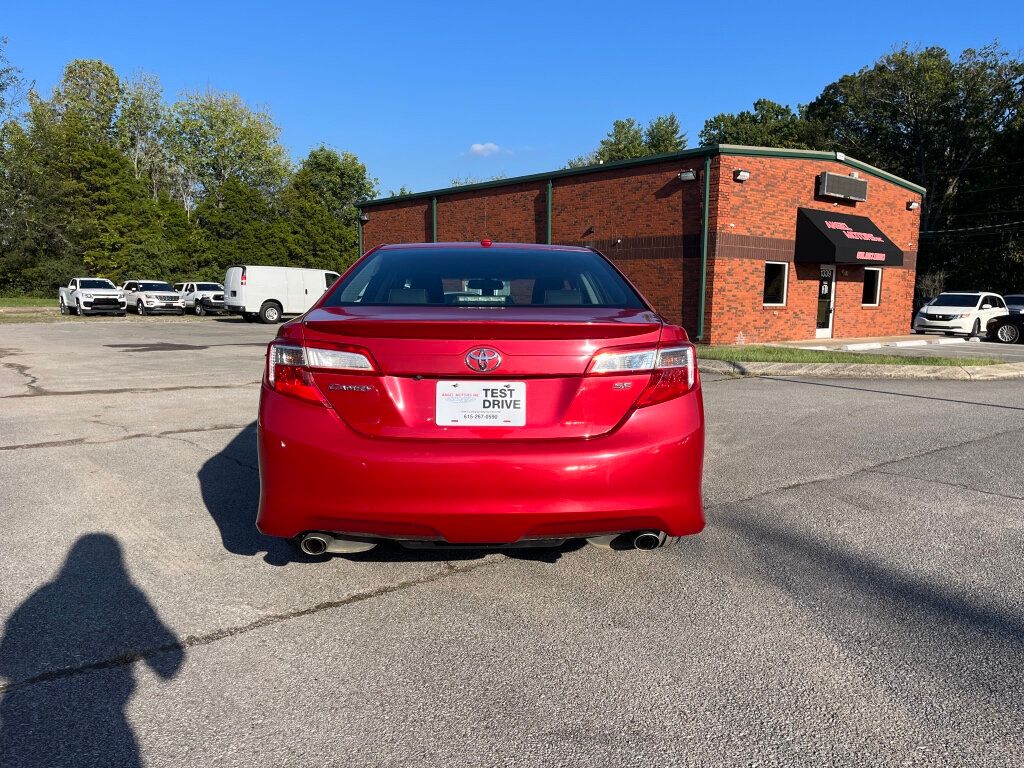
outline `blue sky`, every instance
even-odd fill
[[[355,152],[378,178],[383,194],[404,184],[417,191],[447,186],[451,177],[517,175],[562,167],[568,158],[593,148],[616,118],[631,116],[643,121],[674,110],[694,146],[704,120],[715,113],[746,108],[759,96],[794,105],[812,100],[825,84],[872,61],[899,43],[942,45],[954,53],[998,39],[1009,51],[1024,49],[1024,3],[1017,2],[753,3],[508,2],[504,3],[423,2],[245,3],[179,1],[174,3],[20,2],[0,0],[0,35],[9,37],[8,57],[47,93],[70,58],[102,58],[124,77],[140,69],[159,75],[170,99],[183,90],[211,87],[238,92],[250,103],[267,107],[282,128],[282,140],[296,160],[319,143]]]

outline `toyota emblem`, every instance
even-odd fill
[[[500,366],[502,358],[499,352],[491,348],[482,348],[476,348],[468,352],[465,359],[467,365],[472,371],[483,373],[494,371]]]

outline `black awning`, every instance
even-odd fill
[[[796,242],[794,260],[798,262],[847,264],[859,264],[869,266],[901,266],[903,262],[903,251],[892,241],[867,217],[845,214],[837,212],[799,208],[796,233]]]

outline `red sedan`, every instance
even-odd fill
[[[258,528],[265,534],[292,539],[307,554],[362,552],[387,539],[409,547],[554,545],[581,536],[606,547],[651,549],[703,529],[701,486],[704,438],[703,404],[694,350],[683,329],[662,319],[605,257],[589,248],[482,243],[396,245],[377,248],[358,261],[307,314],[284,325],[269,347],[261,395],[258,431],[261,489]]]

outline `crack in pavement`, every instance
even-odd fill
[[[135,387],[104,389],[61,391],[48,390],[37,385],[33,385],[32,391],[19,394],[0,396],[0,399],[17,399],[34,397],[94,395],[119,394],[137,394],[216,389],[235,389],[249,387],[260,384],[260,379],[249,382],[230,384],[185,385],[166,387]],[[4,363],[4,366],[13,366],[18,364]],[[36,377],[32,377],[34,382]]]
[[[20,354],[22,350],[7,348],[0,348],[0,363],[3,367],[14,371],[29,380],[26,385],[30,393],[19,396],[33,396],[42,389],[38,385],[38,377],[31,373],[28,365],[13,362],[3,359]]]
[[[949,482],[932,478],[925,478],[914,475],[895,473],[897,472],[886,472],[878,470],[866,470],[866,473],[876,474],[914,480],[921,482],[935,484],[962,489],[982,494],[1015,501],[1024,501],[1024,497],[1005,494],[993,491],[989,491],[978,488],[962,483]]]
[[[390,594],[443,580],[455,575],[470,572],[489,565],[495,562],[486,560],[459,568],[446,561],[442,569],[421,578],[404,580],[350,595],[341,599],[323,602],[288,612],[268,614],[248,623],[214,630],[203,634],[191,635],[177,641],[142,650],[132,650],[100,661],[46,671],[25,679],[0,684],[0,694],[38,684],[65,679],[98,671],[126,666],[174,650],[182,651],[211,644],[280,623],[355,604]]]
[[[251,422],[243,424],[236,424],[214,425],[202,428],[178,429],[152,433],[129,433],[115,437],[104,439],[91,439],[87,437],[83,437],[33,443],[0,446],[0,451],[21,450],[44,448],[66,447],[84,445],[105,445],[143,438],[168,439],[177,439],[202,449],[208,450],[197,444],[175,437],[179,435],[192,434],[236,429],[241,430],[249,426]],[[118,427],[124,429],[127,433],[127,427]]]
[[[774,494],[837,480],[843,480],[852,478],[859,474],[877,472],[881,468],[905,461],[927,457],[944,451],[963,447],[984,441],[1024,431],[1024,427],[1015,427],[1010,429],[983,435],[957,443],[938,447],[917,453],[913,453],[854,469],[850,471],[826,477],[813,478],[761,491],[745,497],[715,502],[711,504],[705,504],[705,511],[736,504],[741,504]],[[918,480],[924,479],[902,474],[894,473],[878,473]]]

